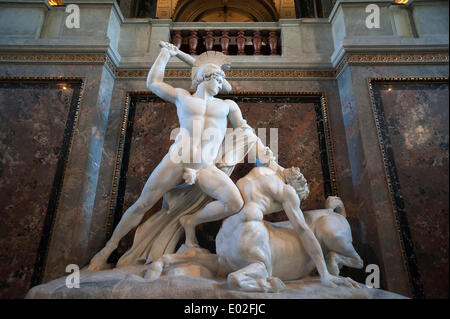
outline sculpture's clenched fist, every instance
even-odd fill
[[[160,41],[159,44],[159,46],[163,49],[167,49],[171,56],[175,56],[180,52],[178,48],[174,45],[170,43],[164,41]]]

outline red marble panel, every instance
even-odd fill
[[[30,286],[34,270],[39,272],[37,258],[45,257],[46,241],[40,243],[43,235],[48,236],[49,228],[45,227],[47,218],[54,212],[51,203],[58,191],[58,180],[63,172],[56,173],[61,169],[61,157],[67,150],[67,145],[63,144],[66,125],[70,113],[78,99],[80,83],[71,83],[50,81],[46,82],[16,81],[3,82],[0,85],[0,200],[2,206],[0,230],[0,298],[23,298]]]
[[[321,157],[326,153],[319,141],[325,132],[320,131],[318,122],[323,121],[317,111],[318,104],[310,99],[306,100],[300,97],[288,99],[281,97],[272,98],[268,97],[246,98],[234,97],[240,106],[243,116],[256,131],[260,128],[266,130],[266,146],[271,143],[270,128],[278,129],[278,147],[279,163],[284,167],[298,166],[308,181],[310,189],[310,197],[302,203],[302,209],[306,210],[323,207],[325,198],[325,184],[330,182],[324,176]],[[137,200],[144,185],[152,171],[159,163],[173,142],[170,138],[171,131],[179,126],[175,106],[171,104],[162,102],[150,96],[133,97],[130,106],[130,117],[132,128],[131,137],[128,141],[128,168],[126,172],[126,185],[123,195],[123,211],[130,206]],[[197,234],[199,241],[202,246],[214,251],[214,239],[221,222],[198,225]],[[251,170],[257,164],[247,162],[237,165],[231,177],[235,182]],[[125,239],[121,241],[118,253],[123,254],[131,244],[134,231],[131,231]],[[270,215],[266,218],[273,221],[287,220],[283,212]],[[161,205],[161,200],[145,215],[144,220],[160,209]],[[122,207],[119,207],[118,215],[121,215]]]
[[[418,82],[374,82],[374,97],[380,120],[383,147],[386,151],[395,203],[401,222],[401,229],[404,240],[410,239],[412,243],[412,251],[419,276],[411,278],[418,282],[425,298],[448,298],[449,294],[448,258],[449,240],[449,206],[448,202],[449,186],[448,181],[449,107],[448,83]]]
[[[310,195],[306,200],[302,202],[302,209],[307,210],[323,207],[325,198],[324,184],[324,180],[320,155],[321,151],[319,143],[319,133],[317,127],[315,105],[314,103],[297,102],[265,102],[262,96],[262,102],[253,102],[239,103],[243,116],[248,122],[249,125],[255,129],[258,135],[258,127],[266,130],[266,145],[270,146],[271,139],[270,132],[270,128],[277,129],[278,133],[278,163],[285,168],[295,166],[299,167],[307,180],[310,191]],[[245,175],[240,173],[241,169],[237,168],[235,173],[232,177],[236,179]]]

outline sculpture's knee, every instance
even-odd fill
[[[242,222],[257,221],[262,221],[263,219],[263,214],[261,210],[257,207],[251,203],[250,203],[243,208],[240,213],[241,218]]]
[[[145,210],[145,211],[149,210],[153,206],[155,202],[155,195],[158,196],[157,191],[159,190],[154,189],[150,189],[140,196],[136,203],[139,209]],[[156,198],[156,199],[160,199],[158,198],[160,197]]]
[[[234,196],[230,201],[226,203],[227,205],[227,212],[230,214],[234,214],[239,212],[243,206],[244,204],[244,202],[241,196],[240,195],[238,196]]]

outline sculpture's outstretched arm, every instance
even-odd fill
[[[258,159],[263,165],[264,166],[270,168],[281,176],[281,172],[285,169],[279,165],[276,161],[276,159],[272,151],[269,147],[264,145],[260,139],[258,138],[256,145],[255,154]]]
[[[277,199],[282,203],[283,208],[289,219],[293,227],[298,233],[304,247],[316,266],[323,284],[327,286],[335,287],[339,284],[346,285],[346,286],[356,288],[358,285],[349,278],[344,278],[331,275],[328,271],[320,244],[312,231],[307,225],[300,207],[300,200],[294,188],[285,184],[282,191],[277,194],[282,198]]]
[[[163,100],[173,103],[175,103],[177,98],[177,89],[168,84],[164,82],[164,76],[165,68],[169,60],[172,56],[176,56],[180,52],[177,47],[169,43],[163,42],[163,44],[160,53],[149,71],[146,84],[149,90],[150,90]]]
[[[327,275],[329,275],[326,266],[323,254],[319,243],[311,229],[307,225],[300,207],[300,200],[293,187],[287,185],[283,185],[283,189],[280,193],[282,198],[280,198],[284,210],[293,227],[298,233],[305,248],[316,266],[321,278]]]
[[[228,118],[233,128],[253,129],[247,124],[247,122],[243,117],[241,111],[239,107],[234,101],[230,100],[225,100],[225,101],[229,106],[229,113]]]

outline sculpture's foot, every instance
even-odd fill
[[[144,276],[145,279],[150,279],[150,280],[159,278],[160,277],[164,267],[164,264],[162,260],[160,259],[151,264],[146,272]]]
[[[108,258],[111,253],[110,251],[105,248],[104,248],[99,252],[92,258],[88,267],[88,270],[95,271],[97,271],[111,268],[107,261]]]
[[[328,274],[323,277],[321,277],[321,280],[322,284],[328,287],[335,288],[340,285],[345,286],[351,288],[360,288],[359,284],[352,279],[348,277],[344,277],[336,276]]]
[[[267,288],[266,292],[274,292],[276,293],[282,291],[286,289],[286,286],[281,279],[280,279],[276,277],[269,277],[264,279],[267,283]]]
[[[182,244],[176,252],[176,254],[184,254],[188,253],[193,256],[197,254],[211,254],[211,252],[207,249],[201,247],[197,244],[188,244],[184,243],[186,244]]]
[[[246,274],[242,273],[236,276],[229,276],[227,280],[230,288],[240,290],[240,291],[255,292],[277,293],[286,289],[286,285],[280,279],[276,277],[256,278],[252,278],[251,275],[249,276]]]
[[[195,226],[197,226],[192,223],[193,217],[194,216],[189,215],[185,215],[180,218],[180,223],[183,227],[184,228],[186,237],[185,244],[187,248],[200,248],[200,247],[196,238],[195,233]]]
[[[186,241],[184,245],[186,246],[186,250],[195,249],[201,249],[200,244],[199,246],[198,242],[188,242]]]
[[[241,269],[229,274],[227,278],[228,285],[233,289],[244,291],[253,292],[269,292],[274,293],[279,292],[287,288],[280,278],[269,276],[269,272],[268,272],[264,263],[260,262],[255,262]]]

